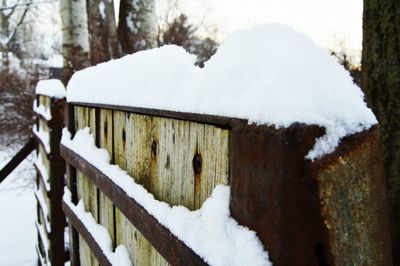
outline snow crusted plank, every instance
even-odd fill
[[[50,144],[49,143],[49,132],[44,130],[40,124],[39,128],[38,130],[36,125],[34,125],[32,129],[33,134],[36,136],[43,145],[44,148],[47,154],[50,154],[51,152]]]
[[[46,226],[46,231],[49,233],[51,233],[51,228],[50,224],[48,220],[49,214],[48,208],[42,192],[39,190],[35,190],[35,192],[34,192],[41,210],[42,210],[43,216],[44,221],[43,221]]]
[[[43,245],[43,247],[45,254],[46,261],[48,262],[47,265],[50,265],[50,257],[48,252],[50,246],[48,237],[42,224],[39,224],[36,220],[35,223],[37,230],[39,234],[40,240]]]
[[[146,141],[138,134],[136,142],[133,138],[135,128],[130,128],[135,125],[130,121],[130,115],[120,111],[113,111],[113,121],[114,127],[113,134],[115,139],[114,144],[114,150],[115,164],[126,170],[129,164],[130,170],[135,167],[135,163],[142,171],[141,175],[145,175],[149,176],[150,171],[149,166],[142,166],[143,162],[150,159],[150,154],[146,154],[145,149],[138,149],[142,152],[138,152],[135,157],[134,153],[127,154],[127,150],[132,150],[135,144],[140,145],[138,140]],[[136,227],[129,222],[129,221],[117,207],[115,211],[116,235],[116,244],[123,244],[128,248],[128,252],[134,265],[149,265],[159,260],[160,265],[168,265],[168,264],[159,253],[156,249],[154,249],[148,241]],[[143,133],[146,134],[148,126],[145,120],[142,120],[141,126],[143,127]],[[140,181],[144,182],[147,180],[142,180]]]
[[[50,185],[48,169],[49,169],[45,164],[43,161],[43,156],[42,152],[39,151],[38,156],[34,163],[42,179],[45,186],[45,190],[49,193],[51,189]]]
[[[100,123],[99,134],[99,144],[100,148],[103,148],[108,151],[109,154],[113,155],[113,111],[104,109],[100,109],[99,120],[101,120],[96,123]],[[114,218],[114,207],[112,203],[103,193],[99,191],[99,208],[101,209],[100,214],[99,221],[108,231],[110,235],[112,240],[113,246],[115,245]]]
[[[48,80],[41,80],[37,83],[35,93],[41,95],[47,96],[49,97],[58,99],[65,98],[66,94],[65,88],[61,81],[56,79],[50,79]]]
[[[100,248],[102,252],[107,258],[109,262],[113,265],[122,266],[131,266],[132,264],[130,260],[125,246],[120,245],[116,247],[114,252],[111,238],[106,228],[96,222],[96,221],[90,212],[86,212],[84,203],[81,199],[78,203],[78,205],[74,205],[71,200],[71,194],[69,190],[65,188],[63,200],[72,211],[75,215],[89,232],[93,238]]]
[[[36,100],[34,100],[33,105],[33,111],[37,114],[43,117],[45,120],[50,121],[52,117],[49,108],[44,106],[43,104],[38,104]]]
[[[77,182],[77,193],[78,199],[82,199],[85,205],[92,214],[97,219],[98,215],[97,196],[98,190],[86,176],[81,172],[76,170]],[[89,126],[92,132],[96,132],[95,117],[96,117],[95,108],[81,107],[74,107],[75,121],[75,129],[77,130],[82,129]],[[87,244],[81,236],[79,236],[79,248],[80,260],[83,264],[87,263],[90,265],[99,265],[94,255]]]
[[[182,206],[170,206],[164,202],[156,200],[153,195],[148,192],[117,166],[109,163],[110,158],[106,150],[97,148],[94,143],[93,136],[89,134],[89,127],[77,132],[72,141],[70,133],[64,128],[61,144],[70,149],[86,160],[100,171],[110,178],[110,180],[123,190],[149,213],[153,216],[173,234],[211,265],[269,265],[268,256],[261,243],[254,232],[245,227],[238,225],[236,221],[229,216],[229,187],[220,185],[216,186],[210,198],[206,200],[199,210],[191,211]]]
[[[247,119],[250,123],[254,123],[279,127],[288,127],[294,123],[303,123],[309,125],[318,125],[326,128],[326,135],[318,139],[315,145],[306,157],[312,160],[332,152],[336,148],[343,137],[366,130],[378,122],[364,101],[362,91],[353,82],[348,72],[331,56],[325,51],[318,47],[304,35],[282,25],[271,24],[258,26],[251,29],[239,31],[229,36],[202,70],[194,65],[195,57],[187,53],[183,48],[169,45],[154,49],[143,51],[76,72],[69,81],[67,98],[68,102],[80,102],[119,105],[223,116]]]

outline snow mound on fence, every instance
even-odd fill
[[[264,124],[279,127],[286,127],[296,122],[325,127],[327,134],[319,139],[306,157],[310,159],[318,158],[333,151],[343,137],[367,129],[377,123],[375,116],[365,104],[362,91],[354,84],[348,72],[331,56],[325,51],[318,47],[304,35],[286,26],[274,24],[257,26],[251,29],[239,31],[230,35],[202,70],[194,65],[195,57],[177,46],[166,46],[129,55],[117,60],[113,60],[75,73],[69,82],[67,100],[73,102],[101,103],[216,115],[248,119],[250,123]]]
[[[60,80],[56,79],[49,79],[47,80],[41,80],[38,82],[35,90],[36,94],[38,94],[59,99],[66,97],[66,93],[64,85],[62,84]]]

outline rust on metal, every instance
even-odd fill
[[[324,134],[324,129],[314,126],[297,124],[285,129],[276,129],[272,127],[247,125],[239,123],[232,128],[230,167],[231,171],[231,195],[230,208],[232,216],[241,224],[255,230],[268,251],[271,261],[276,265],[390,265],[390,247],[388,233],[388,217],[384,182],[381,165],[380,152],[377,143],[379,139],[377,128],[345,138],[334,153],[314,162],[305,159],[305,155],[313,146],[316,139]]]
[[[331,154],[309,165],[310,172],[319,185],[319,195],[321,207],[321,214],[328,232],[329,247],[333,258],[333,264],[338,265],[391,265],[391,255],[389,227],[389,219],[381,153],[379,142],[379,128],[376,126],[366,131],[344,138],[340,146]]]
[[[85,241],[88,245],[98,261],[99,261],[100,265],[109,266],[113,265],[112,264],[104,253],[96,241],[86,227],[64,201],[62,203],[62,208],[64,212],[68,218],[68,220],[77,231],[84,239]]]
[[[60,148],[61,154],[68,163],[74,166],[92,181],[115,205],[124,215],[143,235],[162,256],[172,265],[206,265],[203,259],[195,253],[161,224],[139,204],[135,200],[131,198],[118,186],[110,179],[99,170],[81,157],[61,144]]]
[[[233,127],[231,137],[230,177],[231,193],[230,208],[232,216],[241,224],[246,226],[255,231],[269,252],[270,259],[274,265],[326,265],[330,261],[329,254],[326,249],[327,238],[319,212],[318,188],[316,182],[309,177],[304,175],[305,165],[304,157],[313,146],[316,138],[324,135],[324,129],[314,126],[308,126],[297,124],[287,128],[278,129],[271,127],[242,124],[238,124]]]

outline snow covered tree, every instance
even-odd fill
[[[381,131],[381,140],[385,164],[391,213],[391,222],[394,265],[400,265],[400,14],[400,1],[396,0],[364,0],[363,29],[362,79],[362,84],[367,96],[368,102],[377,116],[380,123]]]
[[[29,8],[32,3],[31,1],[27,2],[21,2],[21,0],[17,0],[17,2],[9,2],[6,0],[2,0],[2,5],[0,8],[0,45],[1,59],[3,67],[8,67],[9,61],[9,52],[12,52],[18,50],[18,45],[16,37],[17,33],[23,22],[29,10]]]
[[[86,0],[60,0],[60,12],[62,24],[62,37],[63,41],[62,48],[62,53],[64,57],[64,67],[63,80],[65,84],[74,72],[90,65],[89,53],[90,53],[88,26],[86,7]]]
[[[145,49],[156,47],[156,23],[155,4],[155,0],[120,0],[118,34],[123,54],[131,53]]]
[[[115,58],[120,54],[115,19],[113,1],[105,0],[87,0],[88,23],[90,46],[90,58],[91,64],[95,64]]]

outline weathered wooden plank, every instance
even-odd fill
[[[147,117],[142,117],[131,114],[127,114],[123,112],[114,112],[114,147],[115,163],[125,170],[132,176],[138,177],[136,181],[143,184],[148,184],[150,175],[150,159],[151,155],[150,140],[151,119]],[[123,244],[127,247],[130,258],[134,265],[151,265],[151,261],[156,261],[161,255],[155,250],[147,240],[129,221],[117,208],[116,211],[116,234],[117,244]],[[162,259],[157,260],[162,261]]]
[[[173,205],[182,205],[192,209],[198,209],[202,204],[210,195],[216,184],[228,184],[229,164],[228,166],[229,148],[229,131],[210,125],[206,125],[198,123],[158,117],[152,118],[152,131],[153,143],[156,143],[157,149],[153,151],[151,181],[151,187],[146,187],[160,200],[165,201]]]
[[[50,108],[50,106],[51,98],[47,96],[41,95],[39,95],[39,104],[44,106],[46,108]]]
[[[113,161],[113,111],[111,110],[101,109],[99,116],[99,144],[100,148],[106,149],[110,155],[111,161]],[[115,229],[114,231],[115,219],[114,215],[115,213],[115,208],[111,201],[106,197],[103,193],[99,192],[99,223],[106,227],[110,235],[112,240],[113,246],[115,249]]]
[[[98,196],[97,189],[92,182],[79,171],[77,171],[77,188],[78,200],[82,199],[88,211],[92,213],[93,217],[98,220]],[[81,107],[75,107],[75,129],[78,130],[89,126],[91,134],[96,135],[96,121],[95,108]],[[97,261],[87,244],[81,236],[79,236],[79,242],[80,248],[79,252],[82,265],[98,265]]]
[[[166,228],[162,225],[135,200],[129,196],[126,191],[121,188],[113,181],[101,171],[82,157],[61,144],[60,150],[63,157],[70,164],[79,169],[96,184],[103,193],[107,195],[128,219],[133,224],[137,227],[140,231],[164,257],[167,261],[173,265],[205,265],[204,261],[188,247],[184,243],[180,241]]]
[[[38,152],[41,157],[43,164],[44,165],[47,172],[48,177],[51,178],[51,174],[50,162],[48,158],[47,154],[43,146],[42,145],[38,145]],[[49,182],[51,181],[49,179]]]
[[[137,252],[137,234],[130,224],[126,218],[117,207],[115,211],[116,237],[116,245],[122,244],[125,245],[128,251],[130,259],[134,265],[138,265],[137,260],[138,255]],[[126,170],[126,164],[127,162],[125,157],[126,155],[125,148],[126,150],[126,115],[124,112],[114,111],[113,116],[114,132],[113,130],[114,144],[114,156],[115,164],[119,165],[120,168]]]

